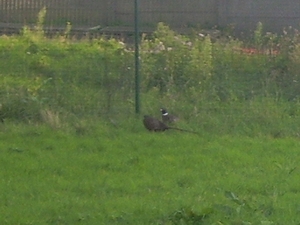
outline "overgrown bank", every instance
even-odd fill
[[[148,114],[159,115],[158,109],[163,105],[181,116],[185,122],[196,129],[217,133],[228,133],[252,135],[263,134],[274,136],[289,135],[298,136],[299,98],[299,36],[296,31],[288,30],[282,35],[264,34],[260,23],[252,38],[246,41],[237,40],[226,34],[215,37],[197,32],[188,36],[176,34],[165,25],[160,23],[152,37],[144,37],[141,42],[142,111]],[[68,36],[69,26],[64,34],[52,39],[45,38],[42,27],[42,14],[34,31],[24,27],[22,35],[13,37],[1,36],[0,41],[1,73],[1,91],[0,95],[1,109],[1,117],[8,121],[44,122],[55,127],[91,118],[119,123],[129,116],[134,118],[134,74],[133,49],[119,40],[102,38],[93,40],[74,41]]]

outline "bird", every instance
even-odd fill
[[[146,129],[148,129],[150,131],[164,131],[170,128],[165,124],[159,120],[155,118],[148,115],[144,115],[143,123]]]
[[[162,132],[171,129],[187,132],[193,133],[197,134],[197,132],[187,130],[179,128],[173,127],[171,127],[167,125],[161,121],[153,117],[148,115],[144,115],[143,123],[146,129],[150,130],[148,131]]]
[[[165,124],[166,123],[170,124],[178,121],[180,119],[177,116],[169,114],[167,110],[164,108],[160,108],[160,110],[162,114],[162,120]]]

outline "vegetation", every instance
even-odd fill
[[[300,224],[298,186],[299,176],[297,164],[299,160],[299,75],[300,45],[298,31],[285,30],[282,36],[263,32],[263,25],[259,24],[253,36],[247,40],[238,40],[225,33],[217,35],[195,32],[189,35],[179,35],[160,22],[152,37],[143,37],[141,42],[142,112],[159,117],[159,107],[164,106],[181,117],[180,127],[198,131],[199,135],[171,131],[160,134],[146,132],[141,122],[141,117],[134,115],[134,88],[133,51],[130,46],[119,40],[102,38],[75,40],[69,34],[71,27],[67,27],[65,33],[51,39],[46,38],[43,31],[43,19],[46,12],[41,10],[35,30],[24,27],[21,36],[0,36],[0,117],[5,122],[0,124],[1,186],[0,221],[4,224],[158,224],[162,225],[185,224],[262,224]]]
[[[290,224],[296,225],[300,222],[299,209],[299,195],[298,191],[299,179],[298,163],[300,142],[295,139],[245,138],[226,136],[194,135],[172,132],[160,134],[149,133],[137,125],[136,131],[116,128],[99,123],[87,134],[68,133],[42,126],[14,125],[10,123],[5,132],[1,132],[1,161],[0,165],[1,183],[0,221],[4,224],[144,224]]]
[[[220,134],[244,134],[249,136],[266,135],[298,136],[299,92],[298,75],[299,53],[298,34],[290,30],[281,36],[262,33],[261,23],[250,41],[243,42],[226,35],[219,37],[196,33],[189,36],[178,35],[163,24],[159,24],[157,30],[152,37],[144,37],[141,44],[142,84],[142,111],[151,114],[158,114],[157,108],[164,106],[178,113],[185,121],[184,126],[191,121],[194,128]],[[68,26],[65,33],[52,39],[45,38],[41,22],[38,22],[34,30],[24,27],[22,35],[10,37],[2,36],[0,40],[1,60],[2,64],[0,101],[2,105],[1,116],[6,120],[36,123],[51,123],[59,120],[59,126],[73,126],[74,122],[91,118],[120,123],[134,113],[134,77],[133,52],[131,48],[119,40],[102,38],[94,39],[73,40],[69,35],[70,27]],[[40,11],[39,21],[43,18],[45,11]]]

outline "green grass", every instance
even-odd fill
[[[0,127],[0,224],[141,224],[164,225],[202,224],[263,225],[300,224],[299,183],[299,135],[300,119],[298,88],[299,43],[276,56],[254,54],[250,56],[236,51],[247,44],[227,37],[217,40],[195,36],[188,37],[176,34],[163,24],[159,24],[157,30],[150,39],[143,39],[141,45],[141,116],[134,116],[134,87],[133,52],[131,48],[114,39],[72,40],[68,38],[70,26],[66,28],[65,34],[51,39],[44,38],[41,13],[36,30],[24,29],[21,36],[0,37],[0,117],[4,122]],[[141,119],[143,113],[159,117],[159,107],[167,107],[181,118],[178,127],[199,132],[199,136],[171,130],[164,133],[149,133],[143,126]],[[278,40],[278,44],[292,44],[287,35]],[[255,43],[272,48],[272,40],[264,36],[266,43]]]
[[[1,187],[0,220],[2,224],[173,224],[299,224],[300,220],[299,173],[298,163],[300,159],[299,152],[299,140],[290,138],[279,139],[200,135],[195,135],[171,131],[164,133],[149,133],[144,129],[140,120],[136,120],[130,131],[125,127],[115,128],[109,127],[100,122],[94,127],[90,127],[87,134],[79,135],[72,131],[53,130],[43,126],[29,126],[9,124],[1,127],[0,161]]]

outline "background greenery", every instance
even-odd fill
[[[225,32],[215,32],[211,34],[195,32],[189,35],[178,35],[163,24],[159,24],[153,36],[142,37],[141,48],[141,90],[142,112],[159,116],[159,108],[163,106],[182,117],[185,124],[191,123],[194,129],[223,134],[270,135],[298,136],[299,94],[298,69],[299,55],[298,33],[290,29],[282,35],[263,33],[262,24],[259,24],[252,38],[243,41],[235,39]],[[65,33],[49,40],[43,35],[42,14],[34,30],[24,27],[22,36],[2,36],[0,40],[1,74],[1,86],[0,101],[2,105],[0,116],[6,120],[28,122],[43,122],[53,126],[69,125],[77,121],[86,120],[87,118],[108,121],[116,125],[129,117],[134,118],[134,74],[133,51],[131,46],[119,40],[107,38],[74,40],[68,35],[71,28],[67,26]]]

